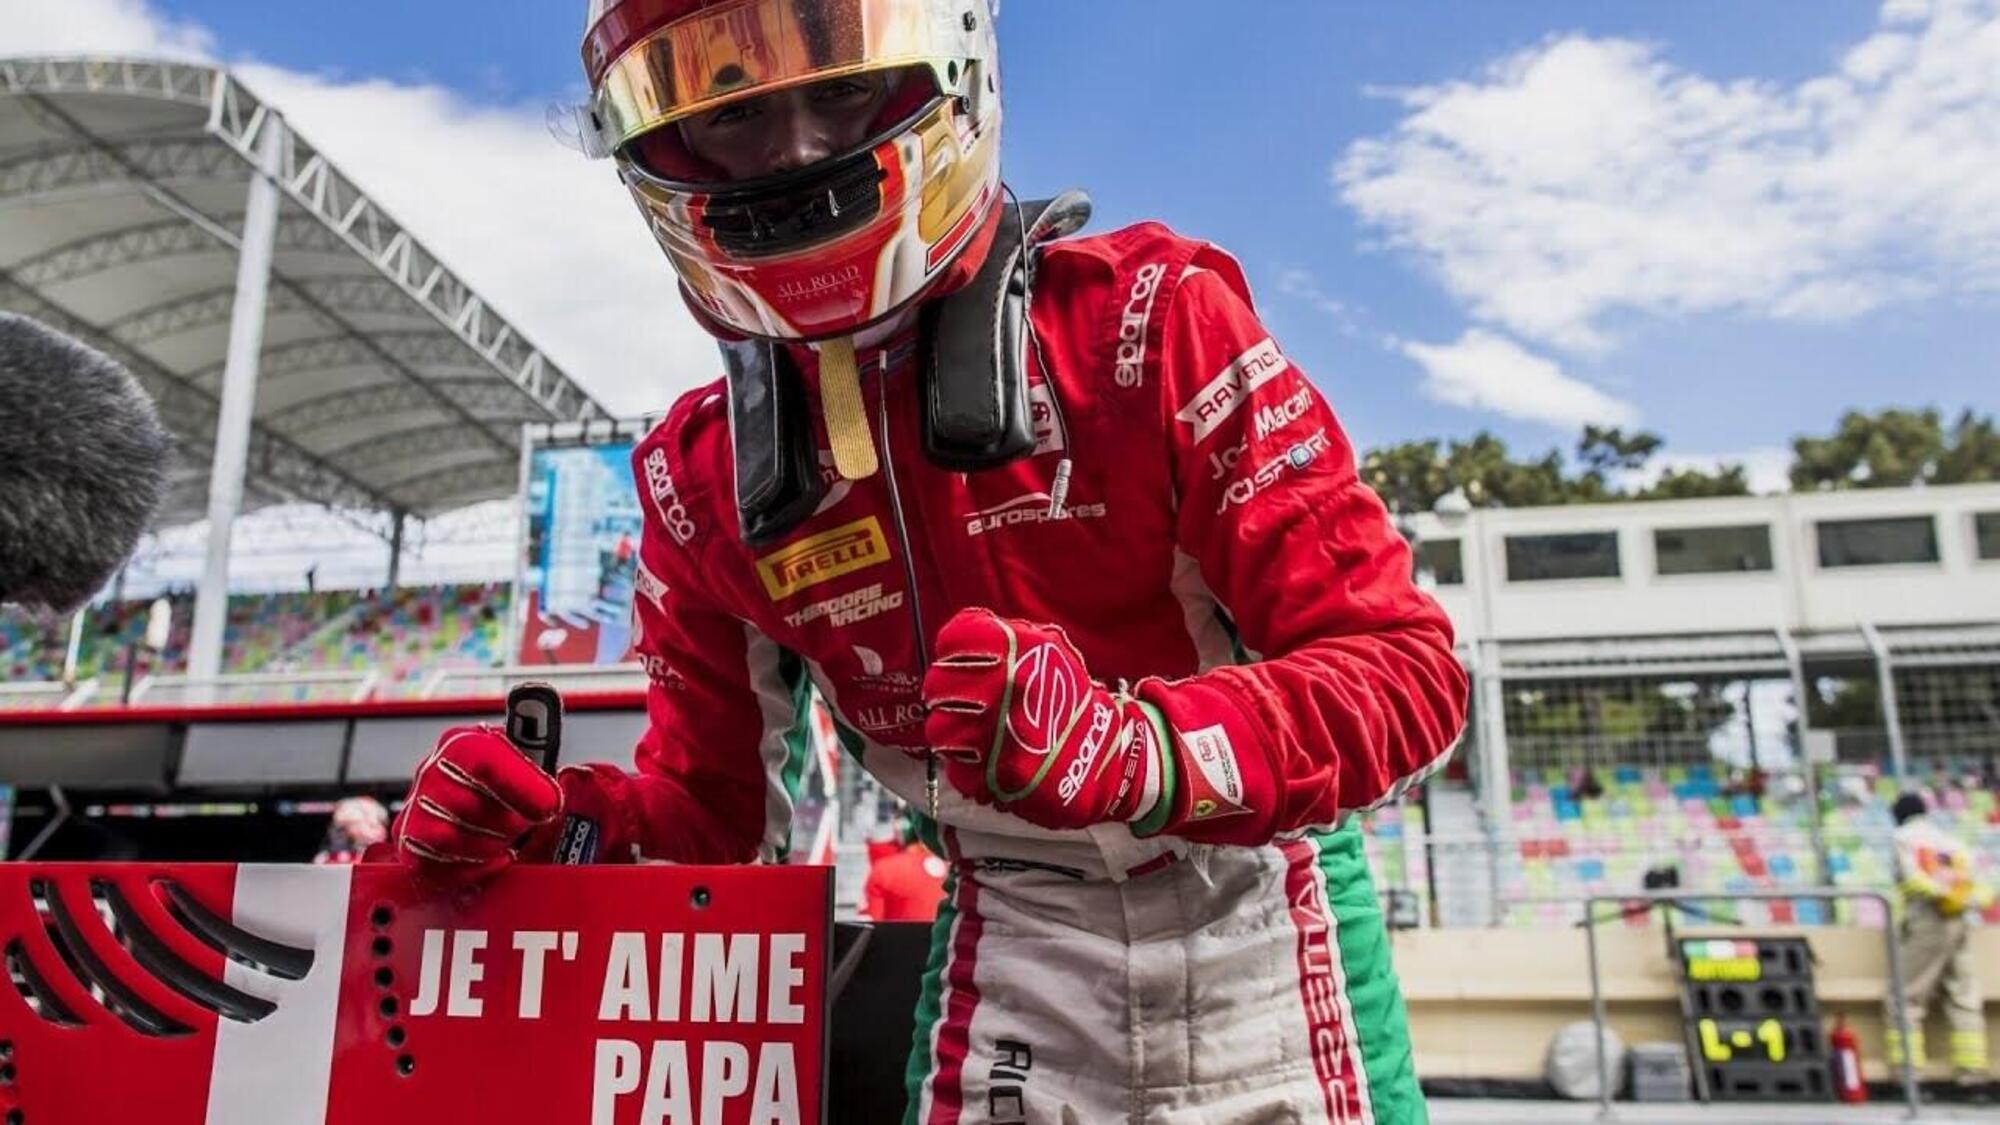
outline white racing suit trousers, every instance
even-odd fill
[[[935,928],[910,1068],[911,1105],[904,1122],[916,1125],[1115,1125],[1273,1125],[1363,1122],[1410,1125],[1428,1120],[1413,1068],[1403,1003],[1390,961],[1389,942],[1356,827],[1261,848],[1206,848],[1121,882],[996,858],[961,862]]]

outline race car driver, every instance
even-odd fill
[[[932,810],[935,845],[953,864],[950,897],[937,922],[910,1069],[912,1122],[1411,1122],[1425,1119],[1384,927],[1351,814],[1396,797],[1441,764],[1461,729],[1466,685],[1445,615],[1411,583],[1411,562],[1325,400],[1259,323],[1240,267],[1217,248],[1149,223],[1093,237],[1067,237],[1083,207],[1020,204],[999,180],[1000,83],[988,0],[594,0],[584,54],[594,98],[580,120],[586,144],[613,158],[699,317],[723,343],[728,378],[683,396],[634,454],[645,510],[637,600],[651,721],[633,772],[573,766],[551,781],[493,731],[453,730],[421,767],[396,836],[401,857],[438,877],[480,876],[521,858],[735,863],[782,860],[804,752],[808,692],[823,696],[852,755],[913,807]]]

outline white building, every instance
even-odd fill
[[[1420,514],[1409,521],[1418,535],[1421,564],[1465,641],[1787,631],[1799,635],[1899,626],[2000,623],[2000,483],[1677,501],[1654,501]]]
[[[2000,483],[1942,487],[1552,507],[1426,512],[1402,521],[1417,538],[1420,575],[1452,616],[1475,689],[1473,720],[1462,756],[1491,833],[1510,831],[1509,781],[1520,773],[1597,761],[1667,765],[1714,761],[1788,766],[1839,765],[1904,772],[1908,764],[1990,757],[2000,750]],[[1659,692],[1706,699],[1729,713],[1689,719],[1683,729],[1636,717],[1638,705]],[[1449,798],[1455,783],[1447,777],[1437,790]]]

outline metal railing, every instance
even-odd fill
[[[1597,1073],[1599,1082],[1599,1120],[1615,1119],[1606,1033],[1607,1023],[1606,1004],[1602,988],[1597,932],[1597,907],[1602,904],[1625,905],[1645,901],[1649,908],[1662,904],[1799,899],[1840,900],[1871,900],[1881,905],[1885,922],[1883,930],[1894,1024],[1901,1043],[1913,1042],[1905,1002],[1900,943],[1889,896],[1876,891],[1819,887],[1766,892],[1710,892],[1650,891],[1591,895],[1583,898],[1592,1017],[1595,1033]],[[1921,1100],[1912,1051],[1904,1050],[1897,1064],[1907,1109],[1906,1119],[1915,1120],[1921,1115]]]
[[[362,702],[371,698],[382,676],[374,671],[341,671],[333,672],[236,673],[210,678],[198,678],[181,675],[149,675],[137,681],[129,701],[133,704],[206,704],[326,701],[343,702]]]
[[[19,683],[0,683],[0,710],[68,710],[77,705],[72,700],[84,686],[74,687],[59,681]],[[84,685],[94,694],[97,682],[93,680]]]
[[[429,675],[417,693],[419,698],[428,699],[472,695],[498,696],[520,683],[531,681],[548,683],[562,690],[609,691],[642,691],[648,682],[642,665],[632,663],[612,665],[562,664],[540,665],[514,665],[496,668],[440,668]]]

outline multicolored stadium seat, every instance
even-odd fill
[[[1429,867],[1424,808],[1413,795],[1404,803],[1385,806],[1362,817],[1365,846],[1378,893],[1406,891],[1428,898]]]
[[[361,599],[344,628],[328,630],[288,656],[286,670],[378,670],[394,691],[399,684],[412,687],[429,673],[442,668],[490,667],[502,664],[508,587],[498,584],[400,589]]]
[[[1800,782],[1792,790],[1768,780],[1769,789],[1710,765],[1654,767],[1618,766],[1595,771],[1602,796],[1581,798],[1572,791],[1577,778],[1553,770],[1516,778],[1513,807],[1514,843],[1501,860],[1502,896],[1557,900],[1640,889],[1648,869],[1669,865],[1677,868],[1681,889],[1730,892],[1783,890],[1819,882],[1809,819],[1813,811]],[[1854,783],[1827,783],[1823,829],[1832,881],[1840,887],[1886,889],[1895,882],[1889,868],[1889,806],[1901,787],[1870,765],[1857,801]],[[2000,876],[2000,814],[1993,795],[1967,763],[1933,763],[1913,772],[1912,784],[1927,791],[1943,822],[1978,848],[1990,878]],[[1866,903],[1827,903],[1803,899],[1717,905],[1712,912],[1719,918],[1758,924],[1881,924],[1880,908]],[[1507,924],[1521,926],[1564,925],[1582,917],[1573,900],[1515,904],[1506,911]],[[1632,924],[1646,924],[1642,914],[1628,917]]]
[[[226,673],[361,669],[380,671],[392,694],[406,689],[437,668],[494,666],[501,663],[509,589],[504,583],[380,590],[339,590],[235,595],[229,600],[223,666]],[[135,647],[145,631],[152,600],[110,602],[87,609],[77,659],[76,680],[115,679],[123,675],[128,651],[134,652],[136,674],[185,672],[194,604],[189,596],[170,596],[174,622],[166,649],[157,655]],[[68,642],[67,622],[41,623],[15,612],[0,613],[0,667],[10,682],[60,680]]]

